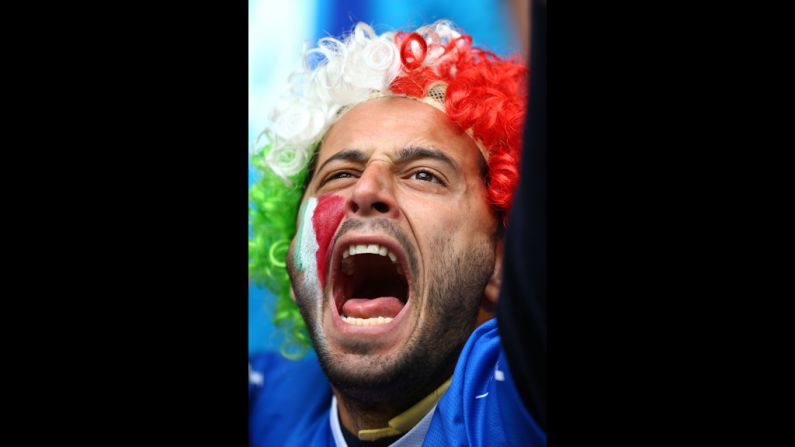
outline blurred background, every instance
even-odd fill
[[[398,30],[410,31],[439,19],[448,19],[473,37],[473,44],[502,56],[522,53],[522,43],[516,36],[509,0],[459,0],[455,3],[436,0],[391,1],[381,0],[249,0],[249,150],[264,126],[269,106],[283,91],[289,73],[299,67],[302,47],[305,42],[312,46],[320,37],[339,36],[350,31],[357,21],[368,22],[379,33]],[[269,304],[270,295],[266,290],[253,286],[249,286],[249,353],[268,350],[278,350],[282,339],[281,334],[272,327]],[[256,180],[256,171],[249,165],[249,186]]]

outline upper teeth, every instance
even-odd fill
[[[393,263],[397,263],[397,256],[386,247],[378,244],[357,244],[355,245],[351,245],[343,251],[343,259],[360,254],[377,254],[383,256],[388,256]]]

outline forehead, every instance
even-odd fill
[[[473,140],[443,113],[430,106],[411,99],[395,97],[387,97],[371,100],[356,106],[347,112],[337,121],[324,138],[317,157],[318,166],[339,151],[351,149],[359,150],[371,155],[376,152],[395,152],[408,147],[418,147],[435,148],[456,159],[463,168],[473,165],[479,173],[481,156]]]

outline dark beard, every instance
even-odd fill
[[[293,285],[299,285],[295,291],[297,303],[306,322],[321,365],[330,381],[344,397],[347,405],[356,407],[357,412],[377,411],[397,414],[429,394],[451,376],[462,347],[474,328],[484,289],[494,269],[494,244],[485,241],[477,247],[469,247],[462,253],[454,253],[450,235],[442,235],[431,243],[432,258],[427,260],[431,268],[425,288],[427,295],[424,312],[424,322],[411,336],[396,358],[370,357],[366,366],[358,370],[352,370],[336,360],[327,348],[320,324],[319,306],[311,298],[317,291],[300,290],[301,284],[292,267],[288,265]],[[399,241],[407,255],[414,280],[413,291],[423,290],[415,283],[418,276],[416,257],[405,235],[386,219],[372,219],[366,224],[373,228],[377,228],[393,236]],[[352,342],[344,348],[349,352],[367,354],[368,344]],[[362,221],[353,220],[344,222],[337,237],[354,228],[359,228],[365,225]]]

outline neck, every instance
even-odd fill
[[[384,405],[374,406],[365,404],[354,399],[347,398],[335,388],[333,390],[338,402],[337,406],[341,423],[349,432],[357,435],[360,439],[371,441],[388,436],[402,435],[407,432],[417,424],[439,400],[450,384],[452,378],[448,378],[430,393],[405,408],[390,408]]]
[[[335,388],[333,390],[338,403],[338,409],[340,421],[343,427],[351,433],[356,434],[363,429],[387,426],[390,419],[399,413],[399,410],[395,409],[386,408],[382,406],[379,408],[369,408],[353,399],[348,399],[344,396]]]

